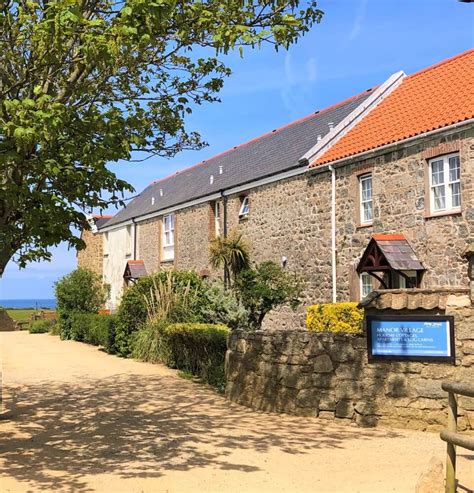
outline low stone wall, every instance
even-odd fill
[[[250,333],[242,331],[231,332],[226,364],[227,380],[227,394],[231,401],[259,410],[331,419],[341,418],[353,421],[362,426],[373,426],[379,423],[407,428],[436,430],[446,426],[447,418],[447,395],[441,388],[442,380],[459,380],[472,383],[474,379],[474,312],[472,308],[459,307],[445,312],[455,316],[456,330],[456,364],[386,361],[373,363],[368,363],[366,336],[348,334],[316,333],[298,330],[263,331]],[[474,399],[459,398],[459,429],[474,429]]]

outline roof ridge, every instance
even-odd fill
[[[318,115],[326,112],[348,103],[370,92],[372,92],[379,87],[378,85],[361,92],[330,105],[320,110],[317,110],[309,114],[267,132],[219,153],[192,165],[183,168],[165,177],[152,181],[149,186],[164,182],[182,173],[214,160],[262,139],[292,126],[303,122]]]
[[[419,70],[407,76],[407,79],[411,79],[431,70],[435,69],[439,67],[452,62],[467,55],[474,54],[474,47],[444,60],[442,60],[434,64]]]

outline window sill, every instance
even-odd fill
[[[450,216],[461,215],[462,213],[461,209],[456,209],[458,210],[453,210],[436,213],[428,214],[424,215],[424,219],[434,219],[434,218]]]
[[[170,264],[174,263],[174,258],[170,259],[161,260],[160,263],[161,264]]]
[[[373,226],[373,223],[369,223],[365,224],[360,224],[356,226],[356,229],[360,229],[369,228]]]
[[[239,222],[244,222],[248,220],[249,218],[249,216],[247,215],[243,216],[239,216]]]

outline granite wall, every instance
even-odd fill
[[[103,275],[103,258],[104,254],[103,247],[103,234],[95,234],[89,230],[84,230],[81,235],[81,239],[86,243],[86,248],[82,250],[77,250],[77,261],[78,267],[86,268],[96,273],[101,276]]]
[[[232,332],[229,338],[226,361],[227,391],[228,398],[234,402],[262,411],[285,413],[331,420],[344,419],[366,427],[382,424],[398,427],[428,430],[437,430],[447,425],[447,395],[441,388],[442,380],[459,380],[472,383],[474,379],[474,309],[459,297],[458,306],[450,306],[443,310],[423,311],[427,314],[444,313],[455,316],[456,332],[456,364],[390,361],[368,362],[366,337],[362,335],[319,333],[297,330],[262,331],[250,333],[241,331]],[[474,399],[459,397],[459,429],[474,429]]]

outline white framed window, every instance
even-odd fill
[[[372,174],[368,173],[360,176],[359,179],[360,213],[360,220],[361,224],[368,224],[372,223],[373,219],[372,180]]]
[[[162,253],[163,255],[162,260],[166,261],[174,259],[174,233],[175,225],[174,227],[175,220],[174,215],[170,214],[163,217],[162,223],[163,227],[163,242]]]
[[[433,159],[429,161],[430,187],[430,202],[431,212],[434,213],[457,211],[461,209],[461,188],[460,163],[459,154],[457,153]]]
[[[215,236],[217,237],[221,236],[221,204],[219,201],[215,201],[214,204],[214,228]]]
[[[360,274],[360,287],[361,299],[363,299],[370,294],[373,290],[373,279],[371,275],[366,272],[364,272]]]
[[[250,210],[249,204],[249,200],[248,196],[245,196],[241,198],[241,204],[239,212],[239,219],[243,219],[247,217],[248,217]]]

